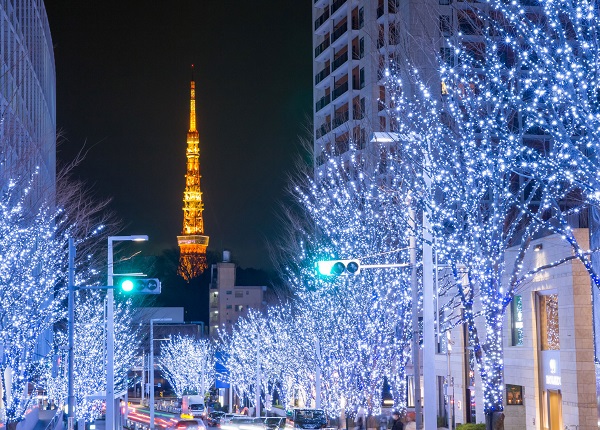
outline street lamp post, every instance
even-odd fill
[[[154,430],[155,426],[154,417],[155,410],[154,399],[154,349],[153,345],[154,339],[153,326],[154,322],[161,322],[172,321],[172,318],[155,318],[150,320],[150,344],[149,375],[149,384],[150,388],[149,397],[149,401],[150,415],[149,420],[150,430]]]
[[[106,372],[107,376],[106,391],[106,430],[114,430],[115,426],[114,380],[114,300],[113,281],[114,270],[113,263],[113,242],[122,241],[147,241],[149,236],[143,235],[131,235],[129,236],[108,236],[108,243],[107,288],[107,367]]]

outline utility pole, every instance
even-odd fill
[[[74,243],[74,239],[71,236],[68,241],[68,409],[67,413],[69,430],[71,430],[73,426],[75,415],[74,380],[74,314],[75,274],[75,263],[74,263],[76,251]]]
[[[419,300],[416,261],[416,223],[415,212],[410,202],[409,219],[412,230],[409,242],[410,250],[411,283],[412,297],[412,326],[413,330],[412,343],[412,358],[414,374],[414,393],[415,415],[416,429],[420,430],[421,426],[421,398],[420,375],[420,347],[419,343],[420,333],[419,325],[418,302]]]

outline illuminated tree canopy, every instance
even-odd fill
[[[471,35],[460,33],[446,40],[453,52],[451,58],[440,59],[441,89],[427,86],[416,70],[409,70],[402,64],[395,64],[388,72],[388,90],[392,97],[388,107],[398,134],[398,172],[402,174],[431,220],[431,232],[440,261],[452,266],[456,294],[462,303],[483,382],[485,413],[490,416],[502,412],[503,374],[502,330],[506,308],[519,288],[532,274],[522,271],[523,259],[533,239],[545,234],[558,233],[572,246],[575,258],[582,262],[596,283],[598,279],[592,270],[590,254],[576,239],[574,227],[587,227],[587,210],[597,204],[600,190],[598,162],[600,119],[598,96],[598,11],[595,2],[562,0],[544,0],[534,11],[515,2],[488,0],[486,7],[471,6]]]
[[[197,339],[187,336],[176,336],[161,344],[161,352],[157,362],[165,377],[170,383],[178,397],[187,394],[204,394],[215,383],[215,349],[211,342],[205,339]]]

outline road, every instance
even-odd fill
[[[149,415],[150,413],[149,408],[144,406],[134,404],[129,406],[129,410],[128,419],[135,422],[148,426],[149,424]],[[171,424],[176,422],[180,419],[178,414],[160,411],[155,410],[155,427],[158,429],[164,429]],[[206,426],[208,430],[216,430],[219,428]]]

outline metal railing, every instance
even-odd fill
[[[45,430],[54,430],[57,426],[62,420],[63,412],[61,409],[57,409],[57,412],[45,428]]]
[[[333,2],[331,9],[331,14],[335,13],[337,10],[347,2],[347,0],[337,0]]]
[[[319,73],[315,75],[315,85],[319,83],[324,79],[330,74],[330,68],[331,67],[327,66],[326,67],[319,72]]]
[[[324,41],[315,48],[315,57],[317,57],[330,46],[330,39],[328,36]]]
[[[346,22],[334,31],[331,35],[331,43],[333,43],[338,39],[345,33],[346,33],[348,28],[348,25],[347,20]]]
[[[349,114],[348,110],[343,112],[339,112],[335,114],[332,124],[332,129],[340,126],[347,122],[349,119]]]
[[[342,65],[348,60],[348,51],[346,51],[346,52],[337,58],[336,58],[332,64],[332,72],[339,68]]]
[[[322,15],[318,18],[315,21],[315,30],[317,30],[329,17],[330,16],[329,9],[326,9]]]
[[[346,80],[346,82],[336,87],[333,92],[333,96],[332,99],[334,100],[336,99],[343,94],[348,90],[348,83]]]
[[[319,111],[320,110],[329,104],[331,100],[330,94],[328,94],[324,96],[315,104],[315,111]]]

